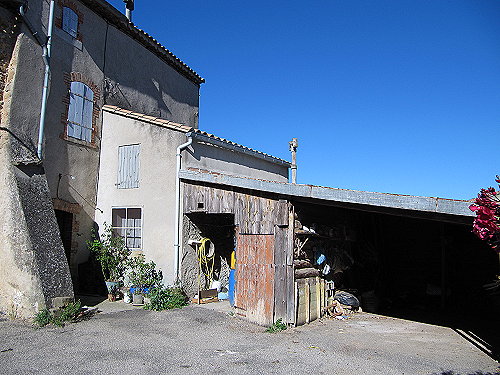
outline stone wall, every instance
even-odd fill
[[[33,154],[33,144],[24,142],[18,131],[24,125],[12,118],[13,91],[18,73],[19,53],[21,40],[29,38],[26,28],[14,15],[4,8],[0,8],[0,62],[1,98],[0,117],[1,121],[0,132],[0,210],[2,221],[0,229],[0,312],[5,313],[11,318],[30,318],[42,309],[56,307],[74,298],[73,289],[68,266],[60,236],[44,169],[40,162],[33,163],[36,157],[19,159],[17,155],[25,153],[29,155]]]
[[[4,100],[4,92],[8,74],[8,69],[17,37],[18,33],[18,25],[19,21],[18,18],[8,11],[4,9],[0,9],[0,125],[2,122],[2,112]]]

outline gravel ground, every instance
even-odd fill
[[[500,374],[499,364],[448,328],[361,313],[342,321],[326,319],[275,334],[266,333],[263,328],[221,312],[196,306],[190,306],[180,310],[155,312],[138,309],[100,314],[87,321],[67,325],[63,328],[51,327],[37,329],[25,324],[0,321],[0,374],[237,374],[299,374],[311,372],[318,374],[432,374],[440,375]]]

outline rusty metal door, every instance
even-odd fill
[[[262,325],[269,325],[273,324],[274,306],[274,234],[238,234],[237,238],[236,261],[236,280],[235,305],[238,314],[244,316],[249,320]]]

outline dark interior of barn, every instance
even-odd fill
[[[457,330],[458,335],[463,331],[470,332],[486,347],[498,355],[500,343],[500,290],[488,290],[487,285],[496,279],[499,272],[499,255],[471,232],[473,222],[460,222],[450,215],[439,216],[405,210],[395,210],[384,212],[369,212],[359,208],[342,208],[325,205],[295,202],[296,224],[296,236],[303,245],[300,256],[315,263],[323,278],[334,281],[336,288],[348,291],[357,296],[364,311],[449,327]],[[322,254],[325,260],[320,266],[318,259]]]

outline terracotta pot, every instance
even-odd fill
[[[141,294],[133,294],[133,299],[132,303],[135,305],[140,305],[144,304],[144,296]]]

